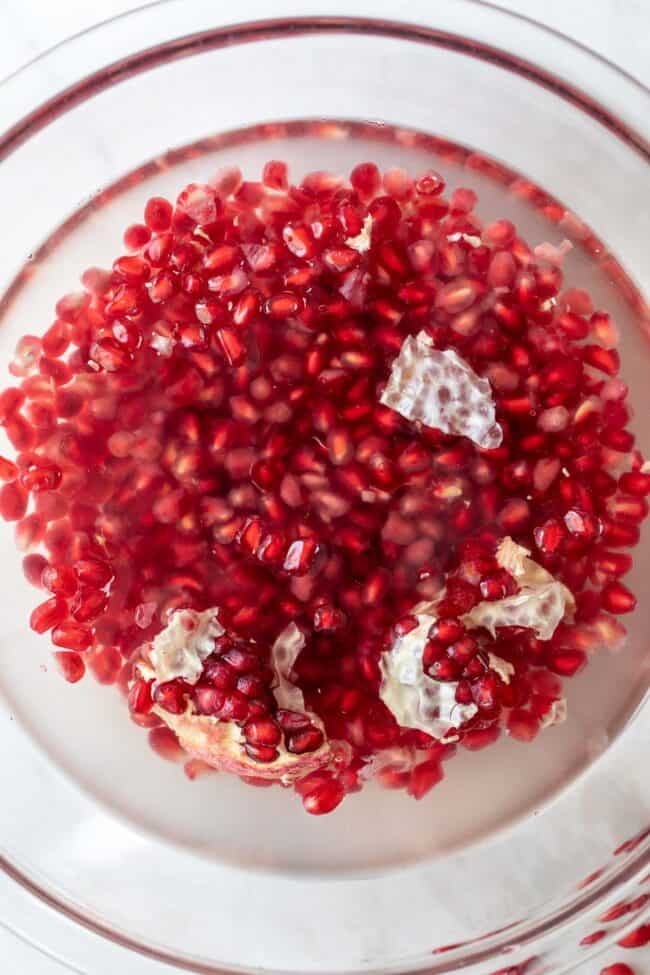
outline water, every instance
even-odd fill
[[[629,634],[625,649],[617,654],[599,651],[583,674],[566,683],[569,719],[525,746],[506,739],[477,755],[463,752],[446,766],[446,781],[417,804],[404,795],[369,786],[360,795],[349,797],[335,815],[316,821],[306,816],[294,796],[277,789],[254,791],[231,777],[219,775],[190,784],[179,769],[152,757],[143,733],[127,720],[122,697],[90,680],[71,688],[52,672],[47,641],[29,632],[26,618],[39,596],[23,581],[10,527],[0,527],[1,611],[6,624],[0,642],[3,665],[0,684],[18,717],[57,764],[100,801],[131,822],[162,837],[223,860],[284,870],[366,870],[401,864],[463,848],[536,812],[594,761],[629,719],[648,682],[642,610],[625,619]],[[466,166],[466,150],[378,126],[355,126],[318,123],[247,130],[171,153],[132,173],[80,210],[33,258],[3,307],[0,361],[7,362],[19,335],[44,331],[52,321],[54,303],[61,294],[76,287],[79,273],[89,265],[108,266],[120,251],[123,228],[141,218],[144,201],[153,194],[173,197],[186,182],[203,182],[220,166],[239,165],[247,178],[257,178],[267,158],[287,159],[293,181],[314,168],[346,173],[359,161],[372,158],[382,169],[399,165],[415,173],[434,166],[451,186],[471,186],[479,196],[477,211],[484,221],[508,216],[531,245],[546,240],[559,243],[570,229],[585,232],[571,215],[557,228],[541,212],[502,183]],[[637,418],[632,425],[643,453],[650,454],[650,430],[640,422],[650,408],[647,337],[641,326],[638,297],[627,280],[611,280],[612,262],[577,245],[565,261],[566,282],[589,290],[597,307],[607,309],[621,328],[622,371]],[[650,585],[650,555],[646,532],[635,556],[635,567],[627,581],[644,607]]]

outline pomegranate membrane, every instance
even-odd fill
[[[623,617],[637,602],[625,583],[650,494],[650,470],[635,445],[620,366],[617,323],[563,276],[562,263],[571,246],[527,243],[506,218],[482,224],[477,194],[430,171],[413,178],[405,171],[361,163],[346,177],[317,172],[292,185],[285,163],[272,159],[257,180],[244,180],[238,169],[221,170],[210,183],[186,185],[174,203],[154,196],[124,235],[125,252],[109,270],[87,268],[80,292],[61,297],[48,330],[21,338],[10,366],[14,384],[0,394],[0,421],[14,451],[0,460],[0,516],[14,524],[27,580],[44,592],[29,621],[36,633],[49,633],[62,675],[74,684],[90,670],[98,681],[122,688],[131,719],[148,730],[153,748],[168,756],[182,748],[189,777],[217,768],[256,784],[292,787],[310,814],[328,813],[370,779],[419,799],[440,782],[457,749],[481,750],[504,734],[526,743],[565,718],[563,683],[584,667],[590,653],[624,644]]]

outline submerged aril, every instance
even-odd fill
[[[258,182],[245,181],[235,168],[184,188],[175,202],[151,198],[110,270],[91,268],[82,275],[82,291],[62,297],[44,337],[24,336],[11,365],[12,385],[0,397],[0,422],[15,453],[0,460],[0,517],[15,523],[26,578],[44,591],[30,621],[35,632],[50,632],[60,670],[74,683],[87,671],[125,691],[132,720],[148,728],[151,747],[173,761],[189,753],[193,770],[214,766],[247,779],[292,785],[311,814],[326,814],[370,778],[420,799],[438,784],[456,743],[473,752],[493,744],[504,731],[517,741],[529,742],[566,717],[560,679],[577,674],[595,648],[620,648],[626,632],[618,619],[636,605],[624,582],[648,507],[650,481],[629,429],[616,323],[582,289],[564,287],[562,266],[571,260],[566,242],[529,249],[506,219],[482,227],[473,191],[460,186],[447,197],[443,180],[431,171],[417,178],[362,162],[346,181],[320,172],[290,187],[286,164],[273,159]]]

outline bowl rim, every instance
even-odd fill
[[[525,58],[497,47],[430,26],[372,16],[305,15],[229,23],[206,31],[194,32],[154,46],[141,49],[104,65],[39,104],[0,134],[0,162],[25,141],[60,115],[103,90],[144,71],[162,61],[190,56],[200,38],[203,50],[285,36],[289,28],[292,35],[326,33],[364,33],[387,36],[444,47],[503,67],[540,85],[577,107],[637,151],[650,163],[650,133],[646,136],[624,121],[577,84],[566,82],[551,71]],[[154,0],[84,29],[52,46],[0,80],[0,91],[19,85],[44,63],[112,26],[127,23],[138,16],[173,6],[179,0]],[[526,15],[507,10],[487,0],[460,0],[460,4],[482,8],[538,31],[552,39],[578,51],[613,74],[650,102],[650,87],[611,60],[579,41]],[[353,0],[368,9],[373,6],[365,0]]]
[[[578,84],[566,80],[540,64],[480,40],[424,24],[366,15],[382,6],[395,11],[394,1],[351,0],[353,8],[364,8],[364,15],[306,15],[244,20],[248,3],[240,1],[237,21],[166,40],[129,53],[85,74],[44,101],[30,95],[31,76],[74,47],[82,46],[115,25],[128,32],[128,25],[138,17],[149,16],[190,0],[155,0],[92,25],[58,42],[0,80],[0,92],[17,91],[21,99],[33,103],[0,134],[0,163],[49,123],[105,89],[167,61],[193,55],[200,41],[201,50],[213,50],[229,45],[311,34],[370,34],[437,46],[495,64],[543,87],[572,104],[607,129],[650,164],[650,124],[646,133],[619,116]],[[537,919],[529,920],[475,940],[443,954],[443,948],[416,968],[407,968],[414,975],[430,975],[462,970],[492,960],[498,963],[509,950],[525,947],[546,936],[557,935],[603,899],[634,879],[650,865],[650,831],[645,832],[632,854],[566,903]],[[52,893],[0,853],[0,871],[43,904],[83,928],[127,950],[198,975],[232,975],[240,969],[208,964],[144,943],[86,914]],[[456,0],[458,5],[489,11],[491,16],[523,26],[540,36],[581,54],[590,63],[598,66],[644,103],[650,120],[650,87],[629,72],[581,42],[524,14],[507,10],[488,0]],[[650,914],[650,906],[616,933],[616,938]],[[579,961],[586,962],[608,944],[607,938],[592,953],[582,952]],[[435,21],[435,11],[430,11],[429,22]]]

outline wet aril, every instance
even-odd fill
[[[73,683],[88,670],[102,683],[115,683],[123,660],[149,659],[151,643],[178,612],[217,609],[222,632],[202,658],[199,677],[159,679],[144,667],[123,678],[132,720],[148,728],[150,744],[165,759],[182,759],[181,739],[198,769],[213,764],[251,780],[292,784],[311,814],[330,814],[359,783],[358,772],[389,747],[418,751],[407,773],[385,767],[380,780],[419,799],[441,787],[440,736],[399,724],[382,697],[384,655],[419,632],[419,612],[431,619],[422,650],[422,678],[448,690],[463,714],[451,733],[464,749],[479,752],[505,734],[524,744],[544,733],[545,715],[596,646],[619,646],[625,632],[619,618],[635,609],[635,596],[624,582],[647,510],[650,480],[630,432],[615,319],[562,277],[566,248],[529,247],[505,217],[482,225],[476,193],[463,186],[450,189],[433,169],[416,176],[361,160],[346,180],[318,173],[291,187],[286,163],[271,159],[258,180],[243,181],[237,169],[185,187],[174,202],[153,196],[124,232],[125,255],[117,255],[110,270],[87,269],[80,292],[63,296],[42,335],[21,338],[11,365],[12,385],[0,394],[0,422],[14,451],[0,458],[0,517],[15,523],[26,578],[42,592],[29,624],[36,633],[51,632],[58,668]],[[528,550],[538,569],[570,591],[571,607],[548,640],[524,627],[471,628],[468,619],[478,605],[499,607],[525,590],[518,571],[496,559],[506,537]],[[501,436],[485,447],[470,435],[478,416],[468,391],[425,375],[414,406],[401,388],[399,403],[380,401],[406,339],[418,336],[427,356],[454,355],[485,392]],[[207,722],[220,740],[214,752],[200,755],[191,740],[192,722]],[[277,671],[276,642],[295,627],[301,642],[285,671]],[[433,422],[432,397],[455,413],[452,429]]]

